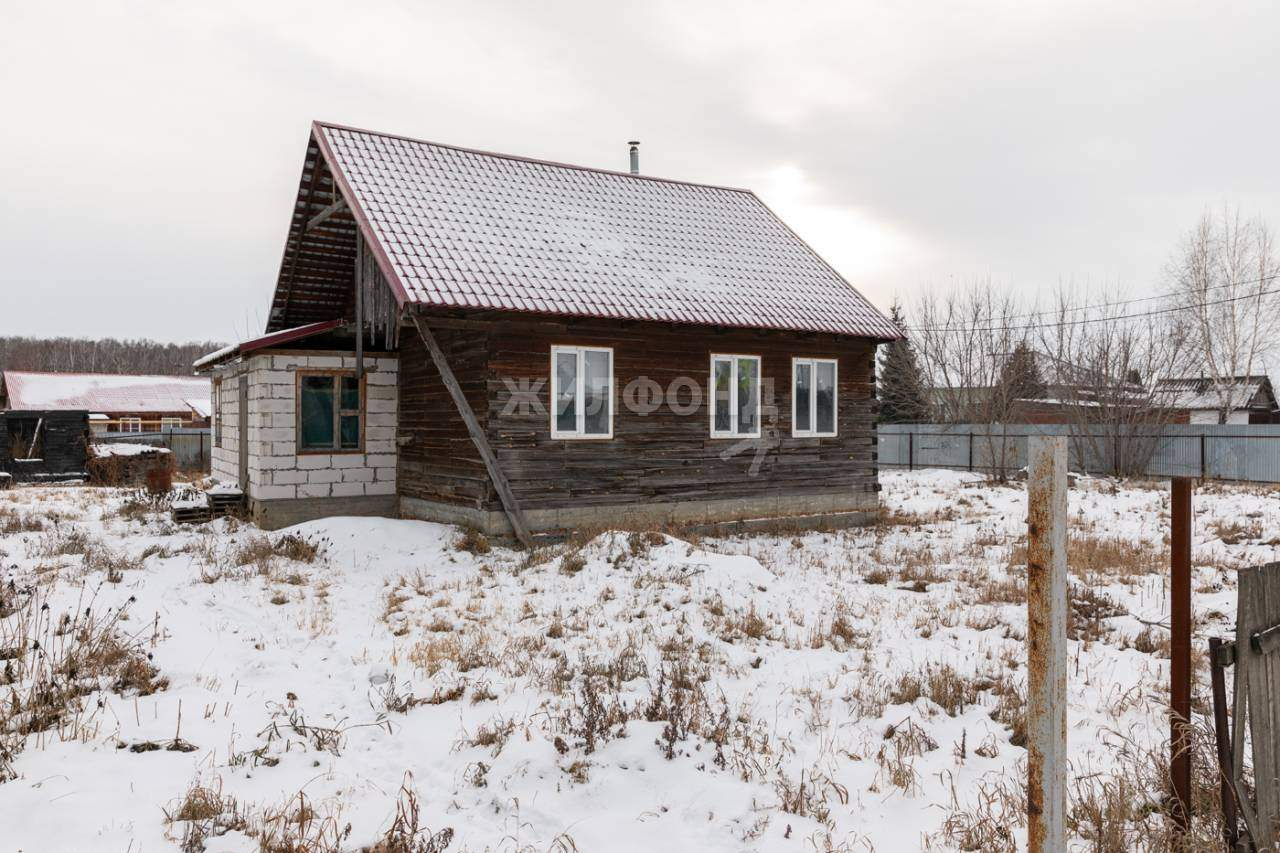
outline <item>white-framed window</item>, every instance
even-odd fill
[[[712,354],[711,359],[710,382],[710,425],[712,437],[737,438],[760,436],[760,356],[750,355]]]
[[[182,421],[180,418],[164,417],[160,421],[160,427],[161,431],[177,429],[182,428]]]
[[[123,417],[119,419],[119,431],[124,432],[142,432],[142,420],[138,417]]]
[[[556,345],[551,347],[551,400],[550,425],[552,439],[608,439],[613,437],[613,348]]]
[[[793,358],[792,395],[792,435],[798,437],[834,437],[837,433],[837,388],[838,364],[835,359]]]

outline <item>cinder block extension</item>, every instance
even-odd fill
[[[355,357],[348,353],[320,353],[264,352],[217,368],[214,372],[215,433],[211,474],[221,482],[240,484],[246,493],[251,517],[264,528],[274,529],[311,519],[335,515],[396,515],[396,446],[394,438],[397,419],[398,357],[373,355],[364,359],[364,443],[358,452],[299,452],[297,444],[297,391],[300,371],[355,371]],[[240,377],[247,377],[246,414],[241,419]],[[241,443],[246,442],[245,471],[241,472]],[[241,436],[242,421],[248,432]]]

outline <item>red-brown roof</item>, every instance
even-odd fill
[[[312,337],[337,328],[343,325],[341,318],[272,332],[246,341],[231,345],[207,354],[193,362],[193,368],[199,371],[237,356],[262,349]]]
[[[100,413],[166,413],[184,414],[194,410],[202,416],[209,410],[210,380],[205,377],[197,377],[4,371],[2,377],[9,410],[84,410]]]
[[[446,308],[462,307],[637,320],[826,332],[887,339],[900,337],[899,330],[749,191],[660,179],[471,150],[327,124],[316,123],[268,330],[335,314],[341,281],[325,264],[354,250],[337,235],[346,214],[358,222],[399,302]],[[340,194],[353,208],[317,229],[307,229],[308,220]],[[308,234],[332,227],[330,245],[310,244]],[[332,175],[331,184],[321,165],[322,158]]]

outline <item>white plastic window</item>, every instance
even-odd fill
[[[711,437],[760,437],[760,357],[750,355],[716,355],[711,356],[710,384],[711,388]]]
[[[613,437],[613,352],[612,348],[567,346],[553,346],[551,352],[551,432],[554,439],[607,439]]]
[[[837,433],[837,361],[832,359],[807,359],[793,358],[792,433],[798,437],[834,437]]]

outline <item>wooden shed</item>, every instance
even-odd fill
[[[331,514],[385,514],[458,523],[527,541],[531,534],[588,528],[788,521],[798,525],[864,523],[877,507],[875,345],[897,338],[900,331],[749,191],[500,155],[317,122],[312,129],[266,334],[198,361],[214,380],[214,474],[244,487],[257,520],[270,527]]]

